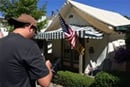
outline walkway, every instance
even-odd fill
[[[64,86],[58,85],[52,83],[51,82],[50,87],[62,87]],[[40,87],[38,84],[36,87]]]

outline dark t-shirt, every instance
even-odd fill
[[[44,57],[41,55],[41,51],[40,50],[35,42],[29,39],[27,39],[18,34],[12,33],[11,32],[8,36],[1,39],[0,40],[0,87],[35,87],[35,81],[40,78],[46,76],[48,74],[48,70],[46,66],[45,65]]]

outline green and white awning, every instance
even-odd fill
[[[103,33],[96,31],[93,27],[89,26],[84,27],[74,26],[71,25],[70,27],[75,31],[78,37],[83,38],[98,39],[102,39],[103,35]],[[61,27],[60,29],[59,27],[59,29],[53,31],[43,32],[38,33],[35,38],[38,39],[64,39],[65,37],[64,38],[64,34]]]
[[[130,29],[130,25],[125,25],[123,26],[119,26],[114,29],[117,31],[125,31]]]

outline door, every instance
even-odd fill
[[[62,63],[63,67],[64,68],[62,69],[67,70],[75,72],[78,72],[79,62],[78,64],[79,60],[78,62],[79,56],[79,55],[76,50],[72,49],[71,48],[69,44],[67,44],[69,43],[64,40],[63,47],[64,45],[63,50],[63,57],[62,61],[63,65]]]

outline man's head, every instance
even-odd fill
[[[19,23],[24,23],[27,24],[25,23],[30,24],[36,27],[37,22],[36,21],[32,16],[26,14],[22,14],[17,18],[10,18],[8,21],[10,25],[17,25]]]
[[[30,36],[28,37],[30,38],[35,34],[37,30],[36,26],[37,22],[36,21],[32,16],[26,14],[22,14],[17,18],[10,18],[8,21],[9,24],[14,26],[15,31],[14,29],[15,32],[17,29],[17,33],[21,33],[22,31],[22,35],[26,36]]]

